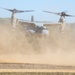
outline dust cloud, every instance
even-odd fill
[[[36,35],[26,34],[26,32],[23,26],[19,25],[17,25],[16,29],[12,29],[11,25],[7,24],[5,25],[0,25],[0,62],[9,62],[13,63],[11,62],[18,63],[34,63],[49,64],[64,65],[74,65],[75,67],[75,59],[74,61],[75,57],[75,28],[74,30],[75,25],[67,25],[65,29],[64,33],[60,33],[59,27],[51,27],[49,28],[50,32],[51,33],[47,36],[40,36]]]

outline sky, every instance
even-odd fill
[[[75,6],[75,0],[0,0],[0,7],[2,7],[12,9],[17,8],[15,9],[22,10],[35,10],[35,12],[29,12],[21,13],[17,14],[17,18],[26,20],[30,20],[32,15],[33,15],[35,20],[40,21],[48,21],[57,22],[59,20],[59,16],[52,14],[43,12],[43,10],[54,12],[58,12],[67,11],[67,14],[74,15],[75,15],[75,11],[74,6],[75,8],[74,4]],[[6,18],[11,17],[11,12],[1,9],[0,10],[0,17]],[[75,22],[75,17],[67,17],[66,20],[68,22]]]

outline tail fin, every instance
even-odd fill
[[[34,22],[34,16],[31,16],[31,22]]]

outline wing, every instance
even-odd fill
[[[18,19],[21,23],[22,22],[33,24],[37,25],[38,24],[45,23],[45,21],[32,21],[32,22],[28,20]]]
[[[54,26],[52,27],[58,26],[62,25],[60,24],[62,23],[44,23],[43,26],[49,27]]]
[[[27,26],[29,26],[34,27],[35,25],[35,23],[27,20],[19,19],[18,20],[20,25]]]
[[[33,22],[25,20],[20,20],[20,24],[26,26],[34,27],[37,26],[44,26],[48,28],[52,26],[55,27],[56,26],[60,26],[61,24],[62,23],[57,23],[49,21],[35,21]]]
[[[43,11],[43,12],[55,14],[57,15],[61,15],[61,13],[57,13],[48,11]]]

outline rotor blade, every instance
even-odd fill
[[[61,13],[57,13],[48,11],[43,11],[43,12],[55,14],[57,15],[61,15]]]
[[[75,17],[74,15],[71,15],[65,14],[65,16],[74,17]]]
[[[12,12],[14,10],[5,8],[0,7],[2,9],[4,9]]]
[[[34,10],[16,10],[17,13],[28,12],[34,12]],[[1,7],[0,8],[13,12],[13,9],[9,9]]]
[[[34,10],[17,10],[17,13],[28,12],[34,12]]]
[[[26,10],[23,12],[34,12],[34,10]]]

